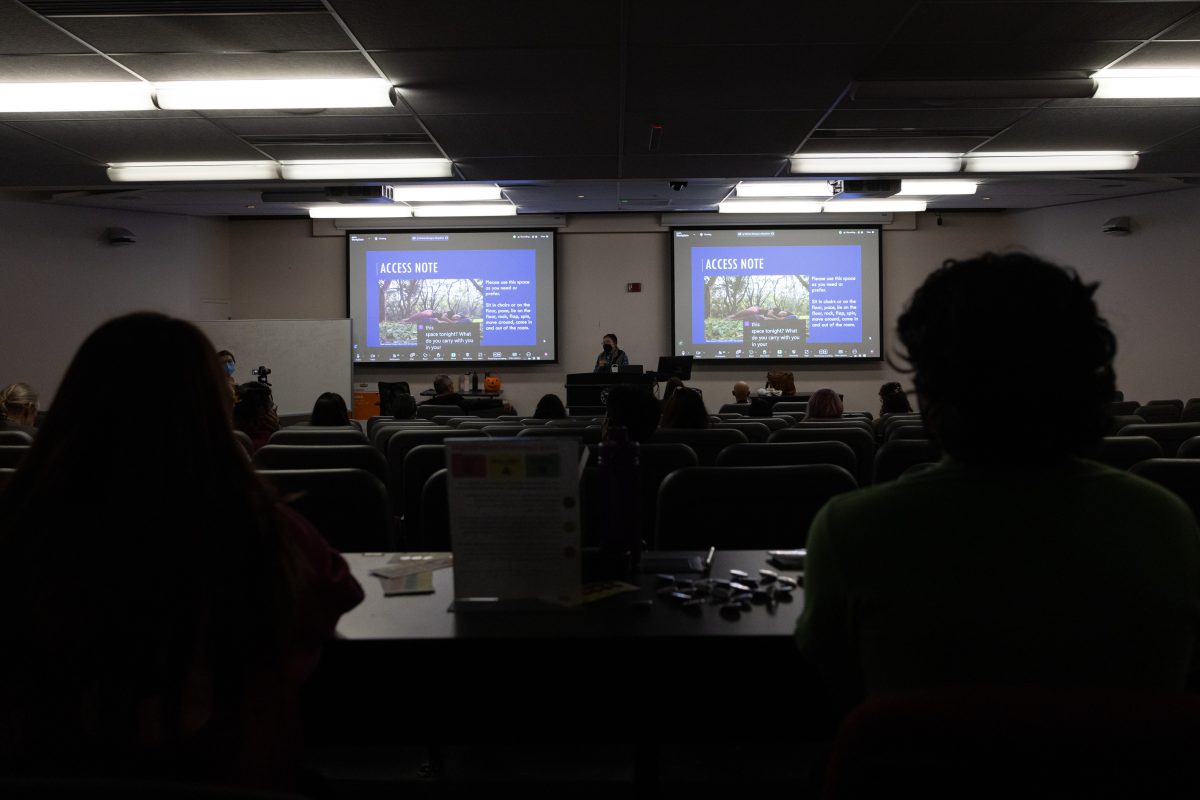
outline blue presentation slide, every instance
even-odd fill
[[[366,342],[369,347],[417,348],[420,352],[453,352],[455,358],[492,358],[489,348],[504,347],[534,348],[538,344],[537,331],[536,253],[534,249],[497,249],[493,250],[403,250],[369,251],[366,255]]]
[[[862,248],[857,245],[805,245],[743,246],[691,246],[691,338],[695,344],[726,344],[739,347],[736,356],[795,355],[797,345],[862,341]]]

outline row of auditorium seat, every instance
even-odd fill
[[[842,489],[890,480],[910,468],[936,461],[941,454],[927,439],[895,437],[878,446],[861,426],[779,428],[768,443],[752,443],[736,428],[695,431],[659,431],[653,443],[642,446],[643,492],[639,498],[645,535],[657,529],[656,547],[676,546],[671,531],[708,530],[707,539],[720,540],[712,528],[722,518],[736,531],[735,519],[749,507],[759,519],[786,519],[801,541],[811,516],[796,496],[823,485],[842,485],[841,474],[851,479]],[[445,507],[444,477],[430,485],[431,478],[445,466],[445,438],[479,435],[480,430],[462,420],[458,429],[426,422],[377,421],[375,430],[392,429],[385,453],[369,445],[358,427],[285,429],[255,455],[255,465],[285,493],[308,491],[298,502],[342,550],[435,549],[448,546],[448,518],[438,512]],[[1200,460],[1200,426],[1181,424],[1128,426],[1119,437],[1105,437],[1095,458],[1123,469],[1169,457]],[[766,470],[760,477],[778,490],[779,515],[761,516],[776,501],[760,498],[755,487],[711,493],[701,482],[686,490],[696,493],[686,509],[656,514],[660,489],[674,471],[703,466],[699,475],[733,474],[744,470]],[[0,468],[15,466],[26,450],[25,446],[0,445]],[[569,435],[585,430],[566,423],[535,424],[521,431],[554,430]],[[797,484],[803,471],[771,470],[770,467],[827,466],[819,481],[810,475]],[[597,479],[595,467],[589,467],[581,487],[587,512]],[[1145,471],[1159,470],[1168,484],[1190,467],[1145,465]],[[584,536],[594,538],[598,514],[585,513]],[[1192,434],[1189,441],[1153,438],[1150,434]],[[393,517],[405,517],[400,540],[393,538]],[[698,512],[703,519],[695,524],[676,518]],[[714,498],[711,503],[695,503],[694,497]],[[313,440],[338,442],[330,445],[310,444]],[[303,441],[307,444],[278,444],[274,442]],[[745,475],[725,479],[740,483]],[[776,541],[771,546],[797,546]]]
[[[1109,411],[1112,416],[1129,415],[1137,415],[1148,423],[1200,422],[1200,398],[1191,398],[1185,402],[1179,399],[1163,400],[1151,400],[1144,404],[1133,401],[1121,401],[1110,404]]]

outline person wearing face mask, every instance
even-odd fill
[[[603,350],[597,357],[593,373],[612,371],[613,367],[628,366],[629,362],[627,354],[618,347],[618,340],[615,333],[606,333],[603,338]]]
[[[233,376],[236,369],[236,360],[233,354],[227,350],[222,350],[217,353],[218,360],[226,377],[231,395],[236,402],[236,390],[237,382]]]

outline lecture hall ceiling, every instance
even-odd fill
[[[302,214],[303,202],[262,202],[262,191],[317,191],[322,184],[261,183],[133,185],[110,183],[104,169],[113,162],[448,157],[458,181],[500,183],[522,213],[651,212],[712,211],[738,181],[789,177],[789,155],[847,152],[906,153],[977,153],[1032,150],[1124,150],[1141,154],[1133,172],[981,175],[977,195],[934,197],[930,209],[1028,208],[1182,188],[1200,180],[1200,98],[1162,100],[1074,98],[1061,89],[1103,68],[1200,67],[1200,2],[977,2],[699,3],[687,0],[563,0],[396,2],[377,0],[0,0],[0,82],[193,80],[310,77],[385,77],[398,89],[395,108],[306,111],[175,111],[0,113],[0,191],[61,202],[212,215]]]

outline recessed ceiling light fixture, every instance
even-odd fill
[[[901,179],[901,189],[896,196],[914,195],[919,196],[972,195],[976,193],[978,182],[971,180],[957,180],[953,179],[939,180]]]
[[[388,81],[377,79],[313,79],[309,80],[245,80],[161,82],[154,84],[156,102],[159,108],[177,110],[296,109],[312,109],[392,106],[392,86]]]
[[[1028,151],[1024,152],[990,152],[966,154],[964,168],[966,172],[1035,172],[1132,170],[1138,165],[1138,153],[1129,151]]]
[[[814,200],[767,199],[757,200],[729,199],[721,202],[718,206],[719,213],[820,213],[822,209],[822,203]]]
[[[825,181],[792,181],[782,180],[780,181],[751,181],[738,183],[735,189],[737,197],[755,197],[759,198],[780,197],[831,197],[833,192],[831,185]]]
[[[1200,97],[1200,69],[1127,69],[1115,68],[1098,71],[1092,75],[1098,86],[1094,98],[1179,98]]]
[[[113,163],[106,170],[108,178],[114,182],[206,181],[276,180],[279,176],[278,165],[274,162],[231,161],[227,162],[135,162]]]
[[[513,216],[517,215],[517,207],[510,203],[468,203],[464,204],[446,204],[414,206],[412,210],[415,217],[440,217]]]
[[[303,160],[281,161],[280,174],[286,180],[361,180],[415,178],[452,178],[452,163],[446,159],[392,159],[388,160]]]
[[[127,81],[123,82],[23,83],[0,83],[0,112],[34,112],[154,110],[151,84],[142,82]]]
[[[892,173],[942,173],[960,171],[963,157],[959,154],[935,153],[857,153],[830,154],[794,155],[790,157],[791,171],[795,173],[843,175]]]
[[[823,211],[828,212],[922,212],[926,210],[927,203],[923,200],[867,199],[861,198],[847,198],[828,201],[823,204]]]
[[[317,219],[391,218],[407,218],[413,216],[412,209],[406,206],[398,205],[379,205],[359,206],[334,205],[312,207],[308,209],[310,218]]]
[[[394,185],[386,187],[392,199],[399,202],[450,202],[502,200],[501,187],[494,184],[457,184],[441,185],[426,184],[424,185]]]

